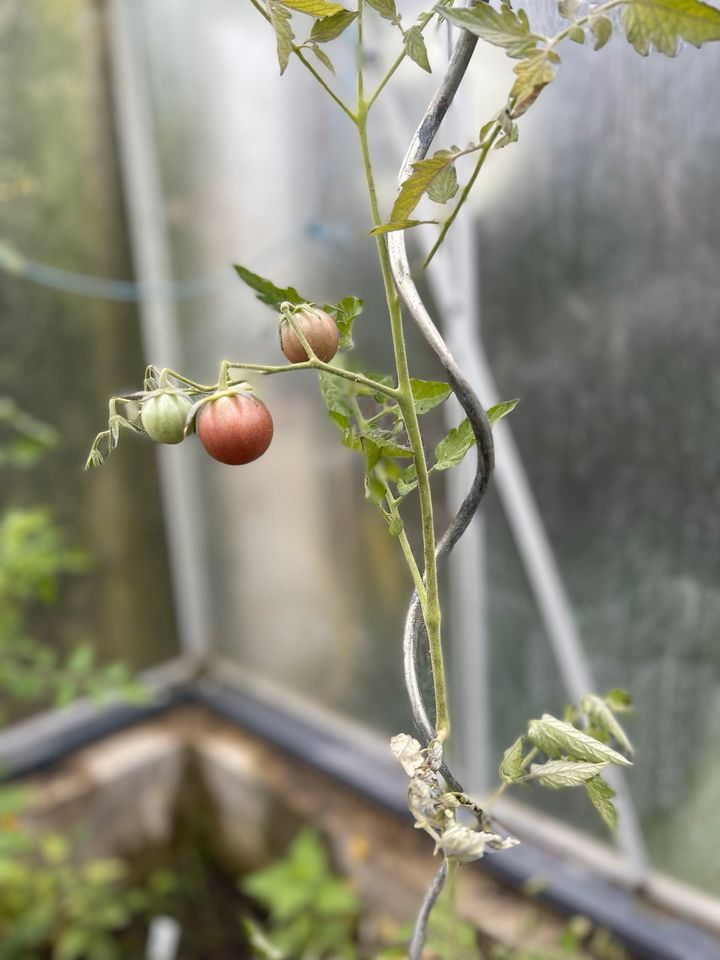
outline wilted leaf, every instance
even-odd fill
[[[432,181],[461,155],[471,151],[472,146],[464,150],[458,148],[438,151],[430,158],[418,161],[413,164],[413,172],[403,183],[393,206],[390,218],[390,222],[394,223],[400,221],[407,220],[430,185]]]
[[[515,100],[515,106],[513,110],[513,117],[518,117],[524,114],[535,101],[546,86],[554,79],[556,67],[555,59],[545,51],[540,51],[532,54],[514,67],[516,78],[510,94]]]

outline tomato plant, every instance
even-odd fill
[[[335,351],[352,347],[351,326],[362,311],[362,300],[351,295],[321,310],[292,286],[281,287],[237,264],[236,271],[262,302],[281,315],[280,338],[287,365],[223,361],[217,385],[200,385],[177,373],[150,369],[145,392],[173,385],[193,403],[201,442],[210,455],[225,463],[248,463],[264,453],[274,429],[268,409],[230,376],[234,370],[272,376],[298,369],[318,372],[323,399],[346,447],[365,457],[365,496],[378,508],[402,550],[414,587],[403,636],[406,687],[419,740],[400,733],[391,746],[410,778],[409,804],[417,824],[432,837],[444,860],[421,909],[409,952],[411,960],[421,957],[428,916],[451,866],[481,857],[486,848],[501,850],[517,842],[496,829],[488,813],[466,794],[443,758],[451,731],[443,652],[438,564],[465,532],[488,486],[494,466],[493,422],[513,410],[514,400],[485,409],[443,341],[417,289],[405,247],[405,232],[426,220],[414,219],[416,208],[428,200],[440,206],[455,201],[424,261],[429,264],[465,203],[491,152],[509,147],[518,140],[521,119],[558,75],[561,45],[567,40],[601,49],[617,29],[642,56],[653,48],[672,57],[683,40],[697,46],[720,37],[720,10],[699,0],[607,0],[597,3],[563,0],[557,6],[562,28],[547,37],[531,26],[528,15],[507,1],[462,7],[442,3],[423,13],[407,28],[394,0],[359,0],[355,11],[328,0],[250,0],[273,30],[281,74],[294,56],[308,70],[356,130],[371,225],[387,307],[388,335],[394,352],[394,373],[370,376],[336,361]],[[614,789],[603,778],[608,765],[629,766],[632,748],[614,714],[625,707],[621,697],[588,695],[563,721],[546,714],[528,724],[527,730],[505,753],[500,770],[501,792],[511,784],[531,782],[552,788],[580,786],[609,828],[615,825]],[[400,168],[399,188],[391,205],[379,193],[368,132],[368,119],[380,95],[405,59],[431,73],[430,56],[422,33],[442,19],[461,31],[446,70]],[[514,63],[512,81],[499,109],[489,118],[473,118],[474,139],[462,147],[452,145],[426,156],[474,55],[478,39],[502,48]],[[444,534],[438,538],[435,528],[432,477],[459,464],[474,445],[478,454],[473,485]],[[364,18],[378,15],[401,34],[401,46],[373,89],[366,89],[369,56],[364,36]],[[326,46],[352,28],[357,43],[356,101],[348,104],[340,93],[350,87],[327,79],[309,59],[311,55],[333,74]],[[136,430],[132,404],[146,398],[146,393],[111,399],[109,428],[95,440],[87,465],[96,467],[116,445],[121,426]],[[446,381],[423,381],[411,376],[405,344],[406,317],[410,317],[445,371]],[[428,454],[424,440],[421,417],[453,393],[467,416]],[[417,496],[422,532],[420,547],[411,543],[404,530],[403,516],[407,497]],[[425,695],[418,674],[419,644],[424,643],[432,675],[432,694]],[[474,166],[461,190],[455,161],[474,156]],[[296,43],[298,13],[313,18],[310,35]]]

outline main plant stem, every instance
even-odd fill
[[[436,559],[436,546],[432,497],[428,470],[417,413],[414,404],[404,336],[400,300],[393,279],[386,239],[382,234],[375,237],[390,322],[398,385],[398,403],[402,413],[416,468],[422,527],[424,563],[425,595],[422,611],[427,632],[434,689],[436,734],[442,740],[447,739],[450,727],[445,674],[441,641],[441,616]],[[358,100],[356,119],[373,226],[379,226],[383,222],[379,209],[367,134],[368,103],[364,98],[362,4],[360,0],[358,23]]]

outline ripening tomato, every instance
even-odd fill
[[[186,419],[191,407],[191,401],[180,391],[168,389],[155,391],[148,394],[142,402],[140,417],[143,427],[151,439],[157,442],[168,444],[178,444],[185,438],[185,427]]]
[[[339,332],[335,320],[326,312],[316,307],[308,307],[296,312],[293,318],[319,360],[327,363],[336,355],[339,342]],[[287,318],[283,318],[280,327],[280,341],[282,352],[291,363],[306,362],[309,358],[296,333]]]
[[[204,448],[215,460],[230,465],[246,464],[260,457],[269,447],[273,434],[273,422],[268,408],[257,397],[244,393],[230,393],[222,392],[211,398],[201,407],[197,419],[197,433]]]

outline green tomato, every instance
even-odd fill
[[[151,393],[143,400],[140,415],[142,424],[149,437],[156,442],[171,444],[180,443],[185,437],[185,425],[187,416],[191,406],[191,402],[183,393],[173,390],[159,390]]]

